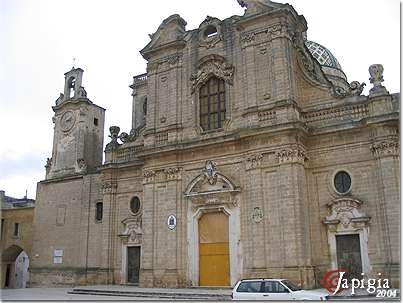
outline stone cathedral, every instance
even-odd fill
[[[103,148],[105,110],[90,100],[83,86],[83,69],[75,68],[66,73],[64,90],[53,106],[54,138],[52,155],[46,163],[46,179],[38,183],[30,273],[30,285],[136,284],[144,287],[233,286],[240,278],[259,277],[286,278],[307,288],[318,287],[325,272],[338,268],[347,269],[350,277],[378,277],[378,272],[397,286],[400,275],[400,173],[399,128],[400,94],[390,94],[383,84],[383,68],[380,63],[369,66],[369,95],[362,94],[365,83],[349,81],[337,59],[323,45],[309,40],[307,22],[292,6],[265,0],[238,1],[246,13],[223,20],[209,16],[196,29],[186,30],[186,20],[175,14],[164,20],[140,53],[147,62],[146,73],[134,77],[132,86],[132,129],[123,131],[117,126],[109,126],[110,140]]]

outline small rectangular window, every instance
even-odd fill
[[[103,215],[103,204],[102,202],[98,202],[97,204],[96,202],[96,221],[102,221]]]
[[[98,126],[98,119],[96,118],[94,118],[94,125],[97,126]]]
[[[18,236],[19,234],[19,223],[15,223],[14,226],[14,236]]]
[[[4,225],[4,221],[6,220],[2,219],[1,220],[1,225],[0,238],[3,239],[3,235]]]

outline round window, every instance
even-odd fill
[[[140,208],[140,199],[136,196],[132,198],[130,202],[130,208],[131,212],[135,214],[139,212]]]
[[[217,35],[218,33],[217,28],[215,26],[211,25],[209,25],[204,31],[204,38],[211,38]]]
[[[335,175],[334,182],[335,189],[340,193],[342,194],[346,193],[350,190],[351,186],[351,179],[350,175],[346,172],[344,171],[340,171]]]

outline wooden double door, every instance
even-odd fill
[[[229,242],[228,229],[228,216],[221,212],[205,213],[199,220],[199,286],[230,286]]]

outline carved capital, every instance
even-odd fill
[[[261,154],[255,154],[247,157],[246,162],[246,169],[248,170],[257,168],[261,166],[263,158],[263,155]]]
[[[108,194],[115,193],[118,185],[117,182],[113,181],[105,181],[102,185],[102,193],[104,194]]]
[[[278,23],[280,24],[276,24],[268,28],[267,34],[268,34],[270,40],[271,40],[282,37],[285,38],[291,39],[293,35],[293,32],[288,28],[286,24],[284,24]]]
[[[280,151],[276,153],[277,159],[278,157],[279,164],[292,163],[300,163],[304,164],[308,159],[306,153],[302,148],[298,147],[295,147],[291,148],[287,148]]]
[[[256,36],[254,32],[245,32],[247,33],[242,33],[240,37],[240,41],[242,46],[245,47],[253,43],[254,43],[255,39],[255,35]]]
[[[155,181],[156,172],[153,170],[144,170],[143,173],[143,184],[152,183]]]
[[[386,141],[377,142],[373,144],[372,143],[371,150],[375,157],[394,156],[398,156],[399,154],[399,143],[398,141],[390,140],[384,140]]]
[[[170,167],[172,168],[168,168],[164,169],[164,172],[166,176],[166,180],[168,181],[173,180],[180,180],[181,178],[181,168],[175,167]]]

